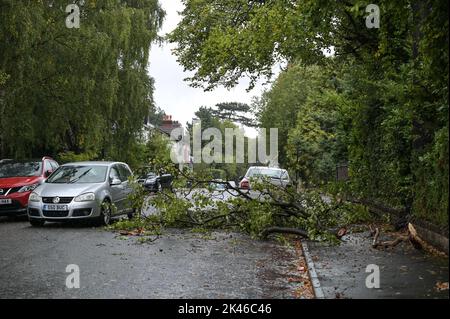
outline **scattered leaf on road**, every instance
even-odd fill
[[[450,289],[449,288],[449,282],[439,282],[441,281],[437,282],[435,287],[438,291],[442,291]]]

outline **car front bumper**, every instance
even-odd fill
[[[68,204],[62,204],[67,206],[68,210],[44,210],[44,203],[40,202],[32,202],[30,201],[28,206],[27,213],[29,218],[36,219],[42,219],[48,221],[59,221],[74,220],[94,218],[99,217],[101,210],[100,205],[97,201],[79,202],[72,202]]]
[[[0,198],[3,199],[9,199],[11,200],[11,204],[1,204],[0,207],[0,216],[14,216],[26,214],[27,210],[28,199],[30,195],[31,192],[26,192],[20,193],[16,192],[6,196],[1,196]]]

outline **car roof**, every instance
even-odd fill
[[[18,163],[35,162],[41,162],[45,160],[50,160],[54,161],[54,159],[49,156],[44,156],[41,158],[30,158],[12,159],[10,158],[0,159],[0,163]]]
[[[275,167],[259,166],[253,166],[249,167],[249,170],[252,169],[260,169],[275,170],[280,170],[284,171],[286,170],[281,168]]]
[[[0,159],[0,163],[33,163],[42,162],[42,159],[9,159],[2,159],[1,161]]]
[[[67,163],[61,166],[76,166],[74,165],[81,166],[88,166],[86,165],[95,166],[111,166],[115,164],[126,164],[121,162],[107,161],[84,161],[80,162],[75,162]]]

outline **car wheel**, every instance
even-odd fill
[[[112,210],[110,201],[104,200],[101,206],[101,212],[99,218],[99,224],[102,226],[106,226],[111,224],[112,216]]]
[[[157,185],[157,191],[160,192],[162,191],[162,186],[160,182],[158,182]]]
[[[41,227],[45,224],[45,220],[38,219],[34,219],[30,218],[29,220],[30,224],[34,227]]]
[[[135,214],[135,210],[133,208],[133,211],[127,214],[127,216],[129,220],[133,219],[133,218]]]

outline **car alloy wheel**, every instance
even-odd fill
[[[101,216],[100,216],[102,224],[107,226],[108,225],[111,223],[111,218],[112,220],[111,213],[111,205],[108,201],[104,201],[102,204],[101,211]]]

